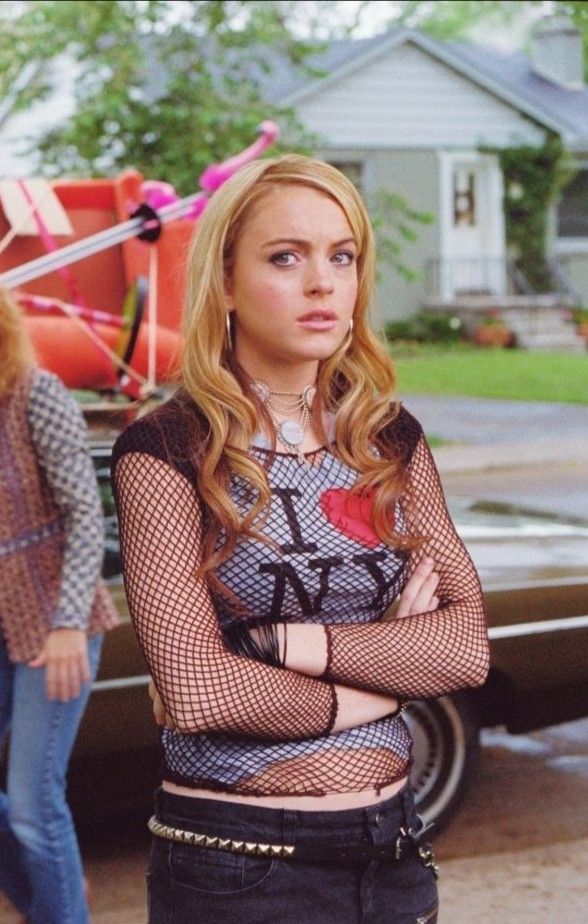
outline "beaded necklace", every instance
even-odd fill
[[[267,407],[271,419],[276,431],[276,437],[280,444],[286,449],[297,454],[300,461],[305,461],[300,448],[310,423],[312,406],[316,393],[315,385],[307,386],[301,393],[293,392],[272,392],[265,383],[260,381],[253,381],[253,388],[261,402]],[[290,415],[298,412],[298,420],[287,419],[279,421],[278,416]]]

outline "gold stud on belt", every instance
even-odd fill
[[[153,835],[172,841],[205,848],[222,850],[234,853],[245,854],[250,856],[282,858],[289,858],[293,856],[295,848],[289,845],[278,845],[248,842],[210,836],[165,825],[152,816],[148,822],[148,828]]]

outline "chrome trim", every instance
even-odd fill
[[[588,588],[588,574],[584,575],[572,575],[549,578],[538,578],[526,580],[519,580],[515,581],[506,579],[494,581],[488,578],[486,579],[486,583],[482,582],[482,587],[484,594],[490,596],[497,592],[520,591],[537,589],[542,587],[549,588],[556,587],[564,589],[569,586],[580,586],[584,585]]]
[[[538,621],[500,626],[490,627],[488,633],[491,640],[533,635],[584,628],[588,628],[588,615],[580,615],[578,616],[568,617],[552,620],[536,620]]]
[[[147,686],[151,678],[149,674],[143,675],[136,675],[129,677],[116,678],[94,681],[92,688],[92,692],[102,692],[136,687]]]

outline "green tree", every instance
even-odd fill
[[[49,93],[48,62],[58,69],[63,51],[76,66],[75,114],[43,137],[37,147],[42,172],[47,175],[64,174],[104,175],[133,164],[147,176],[169,180],[182,195],[194,189],[196,179],[208,163],[222,159],[252,142],[257,124],[267,117],[279,121],[289,149],[306,149],[313,141],[296,120],[293,110],[267,104],[263,98],[263,83],[271,78],[271,62],[286,59],[301,68],[312,46],[294,36],[285,25],[290,3],[212,0],[175,4],[158,0],[67,0],[0,5],[0,86],[5,112],[24,108]]]

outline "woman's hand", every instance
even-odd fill
[[[436,591],[439,580],[439,574],[434,570],[435,566],[433,559],[425,556],[418,565],[410,578],[400,596],[395,618],[401,618],[416,615],[437,609],[439,601]]]
[[[64,703],[79,696],[82,687],[90,681],[90,670],[88,656],[86,631],[80,629],[56,628],[50,632],[40,654],[27,664],[32,668],[46,667],[46,692],[48,699],[60,701]]]
[[[154,718],[157,724],[173,730],[175,727],[171,718],[166,711],[162,700],[154,684],[153,680],[150,680],[148,688],[149,695],[152,700],[152,707]]]

